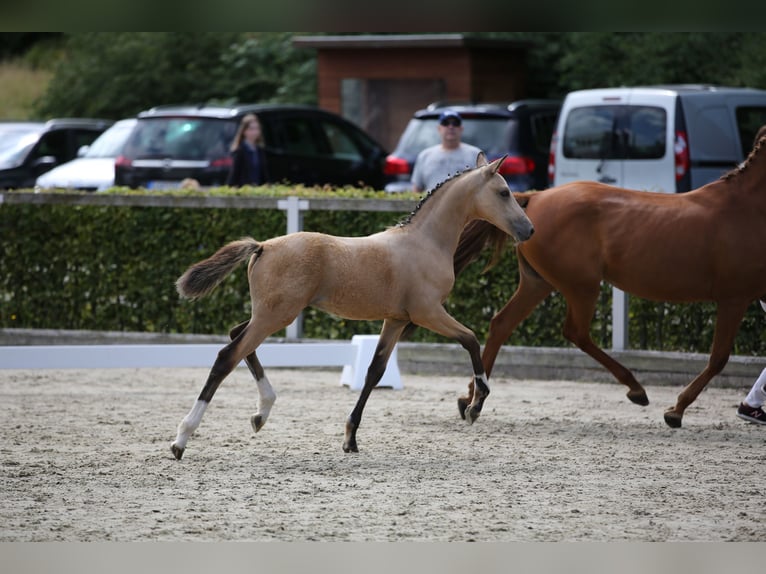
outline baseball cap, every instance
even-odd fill
[[[451,110],[445,110],[440,114],[439,121],[441,123],[448,119],[453,119],[457,120],[459,126],[462,122],[462,119],[458,112]]]

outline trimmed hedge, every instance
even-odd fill
[[[0,327],[182,333],[222,333],[250,316],[244,264],[209,296],[194,303],[178,297],[174,282],[187,266],[211,254],[226,242],[247,235],[263,239],[285,233],[285,213],[276,209],[145,207],[62,204],[25,204],[5,201],[0,206]],[[715,308],[712,304],[664,304],[629,298],[630,348],[708,353],[712,340]],[[481,341],[485,341],[491,317],[512,296],[517,284],[516,256],[509,249],[497,267],[483,274],[486,257],[474,263],[459,277],[447,305],[450,314],[474,330]],[[363,211],[310,211],[305,213],[303,229],[341,235],[356,236],[374,233],[398,222],[406,213]],[[563,298],[557,292],[543,302],[512,336],[508,344],[551,347],[571,345],[560,335],[566,310]],[[356,333],[378,333],[381,322],[349,321],[310,308],[304,311],[304,337],[322,339],[347,339]],[[766,354],[766,346],[761,336],[764,317],[756,303],[748,311],[735,343],[735,355]],[[598,345],[611,348],[611,287],[604,284],[591,331]],[[445,342],[445,338],[419,328],[411,340]],[[355,196],[346,190],[339,190],[338,197]],[[318,190],[326,197],[337,192]]]

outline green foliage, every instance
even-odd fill
[[[309,50],[292,48],[292,33],[251,33],[231,45],[221,54],[221,67],[216,75],[223,94],[235,101],[244,102],[265,102],[315,104],[317,100],[317,75],[315,54]]]
[[[155,105],[190,102],[289,102],[315,104],[317,100],[316,51],[293,47],[291,32],[121,32],[117,33],[63,33],[65,58],[59,59],[54,77],[36,110],[40,116],[94,116],[120,119]],[[528,70],[527,97],[562,97],[571,89],[657,83],[713,83],[766,88],[766,32],[654,32],[518,32],[470,33],[466,35],[519,41],[527,47],[526,59]],[[16,53],[53,35],[37,34],[4,34],[0,36],[0,52]]]
[[[210,296],[198,301],[182,300],[175,291],[175,280],[189,265],[208,256],[225,243],[247,234],[262,239],[285,233],[285,213],[269,209],[90,206],[58,204],[0,204],[0,327],[180,333],[224,333],[250,315],[244,265],[232,274]],[[630,297],[630,348],[708,353],[712,341],[715,309],[712,304],[670,305]],[[485,341],[492,316],[509,300],[518,285],[517,262],[513,250],[507,250],[497,267],[483,273],[489,254],[470,265],[458,279],[446,305],[451,314],[475,331],[480,340]],[[380,231],[401,220],[405,213],[365,211],[306,211],[303,229],[348,236],[368,235]],[[567,304],[559,293],[552,294],[516,330],[507,343],[522,346],[570,346],[561,334]],[[304,335],[312,339],[348,339],[356,333],[377,333],[381,322],[348,321],[310,308],[304,312]],[[762,339],[763,315],[758,305],[750,306],[735,344],[735,353],[743,355],[766,354],[766,342]],[[603,284],[592,327],[592,337],[602,347],[611,347],[611,286]],[[289,194],[288,187],[237,189],[238,195]],[[420,328],[412,336],[413,341],[448,342],[445,338]],[[300,189],[306,198],[313,194],[334,195],[332,190]],[[378,198],[379,191],[357,190],[358,201],[365,201],[364,196]],[[233,196],[235,190],[222,188],[207,193]],[[354,195],[351,189],[342,189],[341,198]]]
[[[584,33],[572,33],[567,36],[566,49],[562,52],[557,66],[561,85],[567,91],[579,89],[629,85],[639,85],[669,83],[707,83],[739,86],[751,79],[761,81],[751,87],[763,86],[763,74],[753,75],[750,70],[764,70],[752,64],[752,51],[743,49],[750,44],[763,49],[764,34],[747,34],[739,32],[706,32],[684,33],[652,32],[588,32]]]
[[[117,119],[134,115],[143,110],[156,105],[215,101],[226,103],[238,101],[281,101],[316,103],[316,84],[313,53],[292,48],[289,33],[156,32],[119,32],[115,33],[80,33],[67,35],[66,56],[59,64],[37,110],[43,116],[87,116]]]

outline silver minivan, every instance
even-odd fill
[[[751,151],[755,134],[766,121],[766,90],[706,85],[668,85],[580,90],[569,93],[565,98],[551,144],[549,164],[549,183],[556,185],[578,180],[594,180],[626,188],[667,193],[685,192],[713,181],[739,164]]]

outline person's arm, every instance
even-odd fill
[[[411,182],[413,186],[413,192],[422,193],[425,189],[425,179],[424,172],[427,161],[427,155],[423,149],[417,156],[411,178]]]

